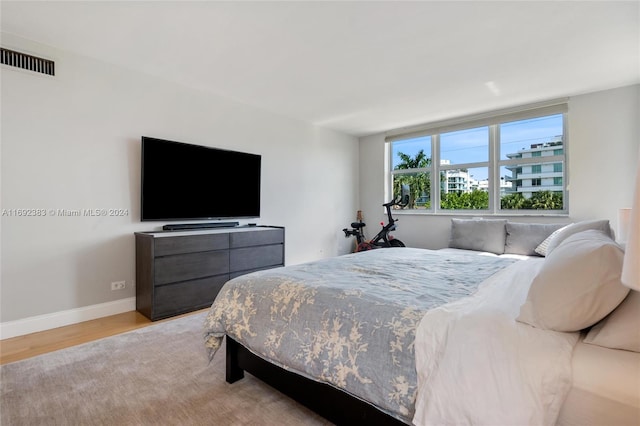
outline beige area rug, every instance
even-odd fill
[[[218,352],[212,362],[208,362],[202,337],[203,325],[205,313],[199,313],[29,359],[0,366],[0,422],[1,426],[20,425],[311,425],[326,425],[331,424],[247,373],[241,381],[231,384],[225,382],[225,356],[224,347]]]

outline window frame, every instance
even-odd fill
[[[538,104],[480,114],[451,120],[398,129],[387,132],[385,138],[385,199],[393,197],[393,178],[394,174],[429,172],[431,181],[430,196],[430,209],[397,209],[396,213],[407,214],[442,215],[541,216],[567,216],[569,212],[569,185],[568,148],[569,140],[567,99],[561,99]],[[552,210],[532,209],[501,209],[501,197],[500,172],[502,167],[513,165],[521,166],[543,163],[562,163],[562,181],[563,209]],[[500,159],[500,125],[505,123],[562,114],[563,133],[562,138],[562,154],[547,155],[539,157]],[[488,166],[488,187],[489,209],[468,209],[458,210],[441,208],[441,172],[447,170],[470,169]],[[479,127],[489,127],[489,157],[488,161],[459,164],[440,164],[440,135],[449,132],[472,129]],[[426,136],[431,136],[431,167],[418,169],[392,170],[392,142],[406,140]]]

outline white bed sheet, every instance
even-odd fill
[[[578,340],[579,333],[563,333],[538,329],[515,321],[520,307],[526,298],[530,284],[543,262],[543,257],[518,262],[502,270],[485,281],[474,295],[429,311],[421,321],[416,334],[416,364],[418,375],[418,394],[413,422],[417,425],[554,425],[565,398],[571,387],[571,361],[573,348]]]
[[[640,426],[640,353],[606,348],[580,341],[575,347],[572,359],[573,380],[571,389],[568,394],[559,416],[557,426],[605,425],[612,426]]]
[[[461,249],[453,248],[444,248],[437,250],[443,252],[458,252],[475,253],[482,256],[486,256],[508,258],[522,260],[531,259],[529,258],[538,259],[544,259],[539,256],[531,256],[507,253],[498,255],[498,254],[487,252],[478,251]]]

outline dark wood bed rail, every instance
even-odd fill
[[[407,426],[405,423],[383,412],[366,402],[332,386],[312,380],[277,366],[265,360],[254,354],[232,338],[226,335],[226,379],[227,383],[233,383],[243,378],[246,371],[281,392],[337,425],[365,425],[369,426],[380,425],[399,425]]]

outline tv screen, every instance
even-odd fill
[[[165,140],[142,136],[141,201],[141,221],[220,219],[229,218],[248,218],[260,216],[261,156],[253,154]]]

